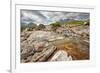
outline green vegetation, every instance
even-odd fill
[[[51,26],[53,31],[56,31],[57,28],[62,26],[63,25],[89,25],[89,23],[90,25],[89,20],[84,21],[80,20],[72,20],[72,21],[58,22],[59,21],[51,23],[50,26]],[[33,29],[38,30],[42,30],[46,28],[46,25],[42,24],[39,24],[37,27],[37,24],[31,23],[30,23],[26,25],[25,24],[21,24],[21,31],[22,31],[27,28],[28,28],[28,31],[32,31]]]
[[[61,26],[61,23],[59,22],[55,22],[50,24],[52,26],[52,30],[55,31],[56,31],[57,28]]]
[[[37,30],[40,30],[45,29],[45,25],[43,24],[39,24],[37,28]]]
[[[88,23],[90,21],[86,20],[88,21],[76,20],[71,20],[73,21],[68,21],[61,23],[63,22],[56,22],[49,24],[53,26],[51,27],[57,27],[55,28],[59,27],[64,24],[69,25],[83,25],[86,21]]]
[[[71,25],[69,24],[74,25],[85,24],[83,23],[87,21],[83,21],[76,20],[72,21],[65,22],[65,24]]]
[[[51,25],[54,27],[60,27],[61,25],[61,23],[59,22],[55,22],[50,24]]]

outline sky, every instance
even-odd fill
[[[39,11],[35,10],[21,10],[21,16],[20,14],[21,19],[21,23],[27,24],[31,23],[40,24],[46,24],[44,25],[48,24],[53,23],[53,22],[67,19],[80,20],[85,20],[89,19],[89,13],[75,12],[65,12],[59,11],[61,12],[53,11],[45,11],[37,10]]]

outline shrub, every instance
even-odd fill
[[[45,29],[45,25],[43,24],[39,24],[37,28],[39,30]]]
[[[52,30],[55,31],[56,31],[57,28],[61,26],[61,23],[60,22],[57,22],[50,24],[52,26]]]
[[[54,27],[60,27],[61,25],[61,23],[60,22],[57,22],[50,24]]]

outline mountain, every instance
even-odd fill
[[[60,19],[59,22],[62,23],[69,22],[70,21],[74,21],[74,19],[68,18],[63,18],[65,19]]]
[[[60,22],[62,24],[68,24],[73,22],[74,21],[75,22],[77,20],[70,18],[63,18],[65,19],[60,19],[59,23]]]
[[[31,22],[26,26],[30,28],[33,26],[37,24]]]
[[[25,29],[26,28],[31,28],[36,26],[36,24],[31,22],[27,24],[25,23],[21,23],[21,30]]]

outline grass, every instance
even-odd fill
[[[81,21],[75,20],[77,21],[73,21],[65,22],[65,24],[72,25],[76,25],[83,24],[85,24],[83,23],[87,21]]]

